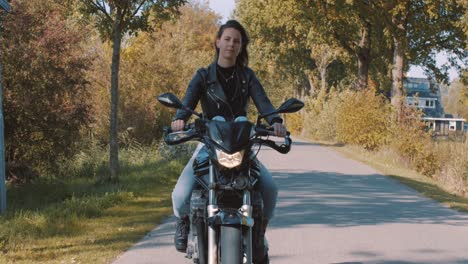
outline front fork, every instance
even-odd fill
[[[218,236],[216,227],[209,225],[208,228],[208,264],[218,264],[218,245],[217,238]],[[244,251],[246,259],[244,263],[248,264],[252,264],[252,227],[247,227],[245,232],[243,236]],[[219,210],[216,197],[216,193],[214,189],[210,189],[208,196],[208,204],[207,208],[208,218],[213,217],[219,212]],[[249,190],[245,190],[243,194],[243,206],[239,209],[241,214],[246,217],[252,218],[252,211],[251,194]],[[214,165],[210,164],[209,173],[209,182],[214,184],[215,180],[215,174],[213,170],[213,166]]]
[[[217,235],[217,231],[214,225],[208,225],[208,264],[218,264],[218,252]],[[214,217],[219,210],[216,197],[216,193],[214,189],[210,188],[208,196],[208,204],[207,208],[208,218]],[[209,175],[209,179],[210,185],[215,182],[215,176],[213,166],[210,160]]]
[[[247,226],[246,230],[243,236],[244,252],[246,255],[246,262],[243,263],[251,264],[252,262],[252,228],[251,226]],[[252,211],[251,195],[250,191],[246,190],[244,190],[243,197],[243,204],[241,208],[240,209],[241,214],[248,218],[252,218]]]

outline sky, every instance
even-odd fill
[[[235,0],[209,0],[209,7],[214,11],[222,16],[221,22],[225,23],[230,16],[235,7]],[[422,68],[418,66],[410,66],[410,69],[408,73],[408,77],[426,77]],[[438,65],[440,65],[448,61],[445,55],[441,53],[436,56],[436,60]],[[449,69],[449,80],[451,81],[457,77],[458,77],[458,72],[454,69]]]
[[[224,23],[231,14],[235,7],[235,1],[233,0],[209,0],[209,7],[214,11],[219,14],[223,17],[221,21]]]

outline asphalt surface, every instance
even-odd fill
[[[357,264],[362,263],[393,264],[468,263],[468,214],[457,212],[423,196],[408,187],[382,175],[367,165],[345,158],[331,149],[307,142],[295,142],[290,153],[283,155],[266,148],[260,153],[260,158],[271,172],[279,188],[278,203],[275,216],[271,221],[267,234],[270,247],[270,256],[272,264],[311,263]],[[113,264],[132,264],[161,263],[187,264],[192,262],[176,251],[173,245],[175,218],[170,217],[117,259]]]

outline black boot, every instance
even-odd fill
[[[188,216],[184,216],[177,220],[176,229],[176,231],[174,237],[174,243],[177,250],[177,251],[182,252],[186,252],[187,246],[188,236],[190,228],[190,222]]]
[[[268,251],[269,250],[265,235],[269,220],[267,219],[263,219],[262,228],[263,240],[264,250],[264,254],[265,254],[263,259],[258,263],[261,264],[269,264],[269,260]]]
[[[259,230],[257,228],[257,241],[253,242],[255,243],[254,250],[254,256],[253,263],[256,264],[269,264],[268,247],[267,242],[265,236],[266,229],[268,224],[268,220],[266,219],[262,219],[264,220],[258,222],[262,224],[260,225]]]

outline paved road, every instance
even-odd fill
[[[276,216],[271,222],[267,235],[270,246],[271,263],[275,264],[306,263],[321,263],[352,264],[365,263],[388,264],[468,263],[468,214],[458,213],[422,196],[413,190],[383,175],[361,163],[347,159],[330,149],[306,142],[296,142],[288,155],[284,155],[265,149],[260,158],[271,171],[280,190]],[[192,263],[173,248],[172,239],[174,232],[174,218],[169,218],[114,262],[114,264],[172,263],[177,264]]]

